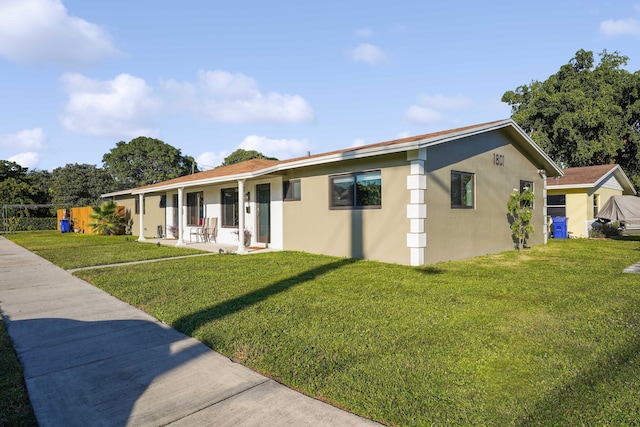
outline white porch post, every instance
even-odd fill
[[[175,246],[181,246],[185,245],[183,238],[184,233],[183,218],[184,218],[183,211],[183,192],[184,188],[180,187],[178,190],[178,204],[177,208],[178,212],[178,240]]]
[[[543,201],[544,199],[543,208],[543,243],[546,244],[548,243],[549,224],[547,214],[547,179],[546,172],[541,169],[540,174],[543,178]],[[588,233],[587,236],[588,238]]]
[[[139,237],[138,241],[146,241],[145,237],[144,236],[144,195],[142,192],[139,196]]]
[[[247,252],[244,243],[245,216],[244,203],[244,180],[238,180],[238,246],[237,253],[242,254]]]

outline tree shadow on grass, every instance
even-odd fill
[[[640,339],[635,339],[620,347],[616,352],[603,354],[592,366],[580,371],[571,379],[558,385],[538,402],[531,405],[527,415],[522,419],[517,421],[515,425],[528,426],[557,425],[637,425],[640,402],[628,395],[636,396],[640,385],[638,378],[640,374]]]
[[[14,321],[5,316],[10,335],[24,370],[24,375],[33,407],[39,422],[49,425],[82,426],[89,425],[123,425],[147,422],[158,425],[164,425],[192,412],[204,405],[188,399],[175,399],[170,392],[180,383],[179,376],[171,376],[171,372],[212,354],[209,348],[157,322],[139,319],[133,320],[82,321],[63,318],[38,318]],[[236,392],[221,387],[217,390],[220,400]],[[201,394],[212,387],[192,383],[192,388]]]
[[[178,318],[172,325],[172,326],[186,334],[191,335],[200,327],[210,322],[227,316],[233,314],[267,299],[272,296],[286,291],[291,288],[313,280],[322,275],[359,261],[352,259],[346,258],[331,263],[322,265],[300,273],[296,275],[276,282],[267,286],[229,300],[225,301]]]

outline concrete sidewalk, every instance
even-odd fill
[[[178,332],[145,313],[111,296],[0,236],[0,307],[10,336],[23,367],[30,398],[40,426],[155,426],[164,425],[187,426],[373,426],[377,424],[296,392],[229,360],[196,340]]]

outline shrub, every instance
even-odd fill
[[[21,231],[50,230],[57,230],[57,218],[46,218],[24,217],[12,217],[8,219],[8,228],[10,232]]]
[[[531,208],[535,197],[532,191],[527,189],[521,193],[516,188],[510,195],[507,203],[508,217],[510,224],[514,241],[518,250],[522,250],[526,243],[526,238],[534,232],[534,227],[530,223],[533,216]]]
[[[601,223],[597,222],[592,225],[592,227],[589,231],[589,237],[594,238],[600,238],[604,237],[609,238],[616,237],[621,235],[619,222],[615,222]]]

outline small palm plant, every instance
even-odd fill
[[[107,235],[117,234],[121,230],[124,225],[124,218],[120,215],[118,215],[117,206],[114,202],[108,201],[110,202],[104,202],[98,207],[93,207],[93,212],[90,213],[91,221],[88,225],[93,228],[94,233],[98,234]]]

